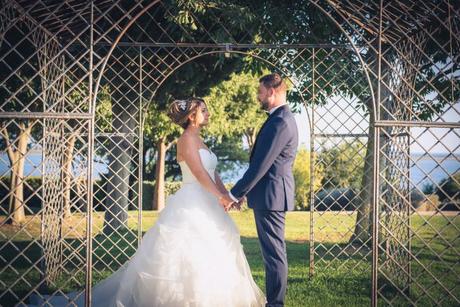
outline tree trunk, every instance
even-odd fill
[[[18,146],[18,152],[15,153],[14,161],[10,161],[13,166],[11,170],[15,175],[11,178],[13,179],[10,187],[13,192],[10,196],[10,200],[9,217],[10,215],[9,223],[14,225],[18,225],[22,224],[25,220],[24,199],[23,195],[24,169],[24,158],[21,153],[25,153],[25,148],[22,144]],[[22,132],[20,138],[24,138],[24,134]]]
[[[65,149],[63,165],[63,183],[64,201],[64,205],[63,212],[65,218],[71,216],[71,188],[73,175],[72,170],[73,153],[75,145],[77,131],[70,136],[67,142]]]
[[[147,153],[149,149],[148,147],[144,145],[143,149],[142,158],[142,176],[143,180],[146,180],[147,176]],[[145,145],[145,142],[144,143]]]
[[[358,245],[370,245],[372,223],[371,225],[371,208],[373,192],[372,194],[373,172],[374,146],[374,115],[370,106],[372,103],[372,98],[369,98],[370,102],[365,103],[369,106],[369,126],[368,139],[364,164],[363,176],[361,182],[361,188],[357,196],[354,200],[357,213],[356,222],[354,232],[350,239],[350,243]]]
[[[75,185],[77,194],[80,195],[85,195],[82,193],[85,193],[86,185],[87,181],[86,176],[80,175],[76,178],[76,180]],[[80,197],[78,197],[77,202],[77,207],[83,212],[87,212],[88,208],[88,204],[85,201],[85,200]]]
[[[252,128],[248,129],[244,132],[244,135],[249,146],[249,152],[251,152],[253,148],[257,134],[256,129]]]
[[[8,211],[7,209],[8,217],[7,222],[10,223],[14,224],[10,215],[14,207],[15,194],[16,180],[16,174],[17,170],[14,169],[13,163],[15,163],[16,159],[16,154],[15,153],[12,159],[9,154],[9,160],[11,167],[11,172],[9,190],[10,196],[9,194],[8,201]]]
[[[113,113],[113,118],[112,127],[115,135],[111,137],[110,147],[109,169],[109,173],[107,185],[106,211],[105,211],[103,232],[107,235],[112,233],[117,230],[127,228],[129,197],[129,181],[132,156],[133,138],[132,134],[136,131],[136,123],[134,119],[136,112],[134,104],[135,99],[126,99],[126,96],[122,96],[120,100],[114,99],[116,101],[120,101],[116,105],[112,107]]]
[[[155,173],[155,181],[154,196],[152,205],[152,209],[160,211],[164,208],[165,204],[165,184],[164,180],[165,172],[165,159],[167,147],[165,142],[167,138],[163,137],[158,140],[157,145],[157,157]]]
[[[357,196],[354,200],[357,211],[357,215],[354,233],[351,237],[349,242],[358,245],[371,245],[372,224],[373,182],[373,166],[375,154],[374,150],[375,120],[373,111],[372,96],[365,101],[369,114],[369,128],[363,175],[361,183],[361,188]],[[380,119],[386,120],[390,118],[390,114],[386,110],[390,110],[389,103],[391,103],[390,95],[392,93],[386,88],[384,82],[381,82],[381,97],[380,105],[384,107],[380,109]],[[379,166],[380,173],[386,167],[386,159],[384,155],[390,148],[385,144],[389,140],[380,132],[379,148],[385,151],[380,153]],[[388,64],[382,62],[382,76],[391,77],[387,70],[389,69]],[[375,75],[377,75],[377,60],[372,61]],[[374,84],[374,91],[377,92],[377,80]],[[392,128],[383,128],[387,131]],[[386,78],[385,83],[390,84]]]
[[[20,131],[18,136],[17,149],[18,150],[14,151],[10,142],[8,132],[6,128],[2,128],[2,134],[5,139],[9,160],[11,167],[11,173],[9,202],[9,206],[7,223],[15,225],[19,225],[25,222],[24,187],[24,173],[25,157],[30,134],[33,125],[26,126],[23,122],[19,123]]]

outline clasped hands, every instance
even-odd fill
[[[228,193],[223,195],[219,198],[219,202],[226,212],[227,212],[232,208],[234,208],[238,210],[241,210],[241,207],[244,201],[245,201],[245,197],[241,198],[238,202],[236,202],[232,199]]]

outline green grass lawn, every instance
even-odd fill
[[[290,212],[287,216],[286,233],[289,273],[288,288],[286,306],[370,306],[371,278],[371,259],[368,248],[354,255],[344,254],[342,248],[349,238],[355,219],[355,215],[327,213],[323,215],[315,213],[315,242],[318,254],[316,258],[314,278],[309,278],[309,257],[310,216],[308,212]],[[447,295],[448,291],[458,296],[460,290],[458,258],[460,243],[459,233],[460,219],[458,215],[447,217],[438,216],[412,217],[412,228],[417,235],[412,240],[412,250],[417,256],[417,261],[412,261],[412,274],[415,278],[409,296],[411,300],[422,306],[442,305],[447,306],[459,305],[456,301]],[[32,285],[36,285],[40,279],[37,261],[40,257],[41,249],[33,239],[39,237],[40,231],[39,218],[30,216],[28,224],[23,230],[18,232],[18,228],[7,225],[0,226],[0,247],[0,266],[1,294],[8,287],[12,287],[15,294],[9,293],[0,298],[0,305],[14,305],[18,300],[15,296],[23,297],[27,296]],[[130,212],[129,226],[134,231],[128,231],[121,235],[113,235],[108,238],[100,234],[103,218],[102,213],[95,213],[93,220],[93,256],[93,279],[95,283],[108,276],[132,255],[136,248],[137,220],[137,212]],[[85,235],[85,216],[75,214],[72,218],[67,220],[62,230],[67,239],[64,251],[67,273],[62,274],[57,283],[47,291],[60,288],[66,291],[83,288],[85,276],[85,255],[86,247],[83,243]],[[252,211],[247,211],[230,213],[240,230],[241,238],[255,281],[264,291],[264,272],[262,258],[260,253]],[[408,306],[402,296],[389,281],[380,276],[379,281],[381,295],[378,305],[386,305],[390,302],[395,305]],[[144,211],[142,219],[142,231],[144,232],[152,226],[158,217],[158,212]],[[13,262],[13,266],[6,266],[9,262]],[[442,287],[436,280],[442,281]],[[8,244],[8,240],[15,244]]]

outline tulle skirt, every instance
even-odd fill
[[[185,184],[174,194],[167,198],[165,207],[160,214],[158,220],[144,235],[138,249],[131,259],[110,276],[92,288],[92,306],[140,307],[145,306],[166,306],[170,307],[189,306],[217,307],[222,306],[264,306],[266,301],[263,293],[255,283],[252,277],[249,266],[241,245],[239,232],[233,221],[220,205],[215,197],[203,189],[198,183]],[[54,306],[65,305],[70,302],[63,297],[52,297],[47,303]],[[84,293],[73,302],[80,306],[84,306]],[[70,297],[75,297],[76,293],[69,293]]]

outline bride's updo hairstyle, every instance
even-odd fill
[[[170,105],[168,111],[168,115],[174,123],[180,126],[185,129],[189,126],[190,120],[188,119],[189,115],[196,113],[201,104],[204,103],[204,99],[192,97],[184,100],[174,100]]]

